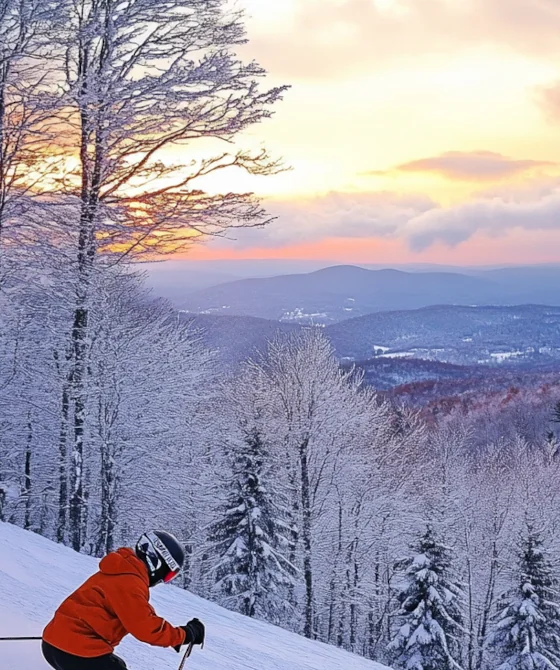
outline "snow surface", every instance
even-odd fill
[[[187,662],[185,670],[388,670],[383,666],[327,645],[311,641],[273,626],[238,615],[173,586],[158,586],[153,591],[152,602],[160,614],[176,625],[184,624],[195,615],[206,624],[207,640],[203,651],[196,648]],[[0,523],[0,636],[38,636],[60,602],[97,569],[97,559],[77,554],[70,549],[8,524]],[[151,648],[128,636],[118,649],[118,653],[126,660],[130,670],[173,670],[178,667],[181,657],[172,650]],[[5,670],[44,670],[48,668],[40,653],[40,642],[0,642],[0,669]]]
[[[491,353],[490,356],[492,359],[496,360],[500,363],[502,363],[506,360],[524,355],[524,351],[511,351],[509,352]]]
[[[417,356],[416,352],[412,351],[402,351],[398,352],[394,352],[384,353],[379,356],[379,358],[392,358],[396,359],[403,358],[413,358]]]

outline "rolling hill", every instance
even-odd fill
[[[192,323],[193,327],[198,330],[205,346],[216,354],[219,363],[228,366],[234,365],[254,355],[258,352],[265,352],[268,342],[280,333],[288,333],[297,331],[301,327],[296,324],[283,323],[254,317],[232,316],[181,313],[181,317],[184,321]]]
[[[457,383],[475,383],[479,385],[503,386],[515,381],[517,375],[544,375],[560,371],[560,308],[531,305],[508,307],[482,307],[436,306],[417,310],[376,313],[331,325],[323,329],[343,365],[357,365],[364,370],[367,383],[379,389],[390,389],[403,385],[430,381],[447,382],[450,388]],[[296,332],[306,326],[250,317],[182,314],[182,318],[193,323],[205,345],[216,353],[218,363],[226,369],[234,369],[241,361],[266,350],[267,342],[280,333]]]
[[[369,270],[354,266],[335,266],[306,274],[283,275],[269,278],[247,279],[222,284],[192,293],[184,299],[181,306],[184,310],[196,313],[249,316],[302,324],[314,323],[329,324],[379,311],[399,309],[414,309],[435,304],[494,304],[503,302],[503,291],[499,284],[489,279],[454,273],[433,272],[413,273],[396,270]]]
[[[469,307],[444,305],[424,308],[418,310],[377,313],[350,320],[328,327],[326,331],[340,357],[353,360],[368,359],[374,356],[399,358],[419,358],[461,365],[494,364],[545,365],[560,358],[560,308],[534,305],[507,307]]]

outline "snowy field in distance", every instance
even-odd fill
[[[154,588],[152,601],[159,613],[177,625],[185,624],[192,616],[198,616],[207,626],[207,641],[204,650],[196,649],[187,663],[186,670],[385,670],[382,666],[324,644],[308,640],[278,628],[235,614],[177,588],[162,586]],[[8,524],[0,523],[0,636],[39,636],[53,612],[66,595],[97,569],[97,559],[79,555],[68,548],[53,543],[39,536]],[[127,662],[130,670],[175,670],[181,658],[172,650],[160,650],[138,643],[129,636],[117,651]],[[0,642],[0,669],[5,670],[44,670],[48,667],[41,657],[39,642]]]

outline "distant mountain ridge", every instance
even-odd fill
[[[191,293],[181,301],[180,307],[189,312],[207,314],[249,316],[291,323],[327,325],[377,312],[416,309],[440,304],[459,305],[511,305],[527,303],[560,304],[560,268],[555,267],[538,269],[510,268],[473,273],[443,272],[408,272],[390,269],[372,270],[350,265],[339,265],[304,274],[281,275],[267,278],[245,279],[224,283]]]
[[[248,279],[222,284],[193,293],[183,301],[183,309],[200,313],[242,315],[298,323],[335,323],[345,319],[387,309],[412,309],[436,303],[472,303],[486,296],[489,301],[495,300],[498,295],[492,282],[481,278],[451,273],[408,273],[397,270],[369,270],[354,266],[335,266],[307,274],[285,275],[270,278]]]

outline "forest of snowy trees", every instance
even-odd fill
[[[560,597],[557,535],[560,529],[560,460],[557,456],[560,413],[546,397],[504,408],[498,404],[429,417],[389,402],[364,385],[358,372],[341,369],[320,328],[278,337],[231,376],[225,375],[193,326],[145,289],[138,260],[177,252],[207,236],[224,234],[230,227],[266,224],[267,214],[251,194],[213,194],[200,187],[200,178],[228,167],[266,176],[282,167],[264,152],[255,154],[231,148],[238,133],[269,116],[284,90],[264,87],[261,67],[238,60],[235,48],[245,40],[242,15],[226,11],[223,0],[0,0],[0,518],[97,556],[134,541],[147,527],[168,529],[184,540],[189,555],[182,586],[224,606],[407,670],[560,669]],[[168,147],[181,147],[182,163],[169,160]]]

